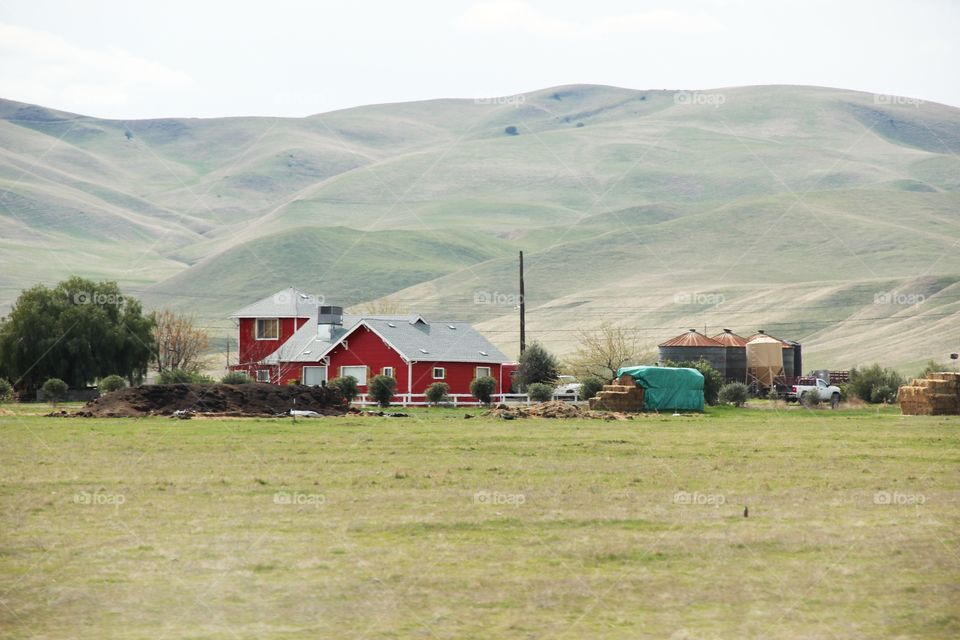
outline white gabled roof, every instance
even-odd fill
[[[316,317],[311,318],[284,344],[262,361],[266,364],[277,364],[283,362],[316,362],[361,326],[365,326],[377,334],[407,361],[467,362],[499,364],[512,361],[467,322],[446,322],[428,323],[417,316],[359,316],[343,315],[343,325],[335,328],[330,340],[319,337]]]
[[[315,317],[317,313],[317,307],[323,304],[323,298],[315,295],[305,293],[292,287],[288,287],[241,309],[231,314],[230,318],[274,318],[297,317]]]

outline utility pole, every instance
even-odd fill
[[[520,298],[519,302],[520,310],[520,353],[523,354],[526,345],[525,336],[525,300],[524,279],[523,256],[523,252],[519,251],[519,294]]]

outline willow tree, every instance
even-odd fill
[[[154,320],[152,315],[145,316],[139,301],[123,295],[115,282],[97,282],[77,277],[72,277],[53,288],[38,285],[21,293],[8,316],[0,324],[0,375],[11,380],[18,389],[29,394],[35,392],[46,379],[61,378],[72,388],[81,388],[111,374],[121,375],[131,384],[139,383],[146,373],[153,349],[152,331]]]

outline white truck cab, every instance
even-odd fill
[[[832,408],[836,408],[840,402],[841,391],[839,387],[829,384],[818,377],[813,385],[796,384],[791,386],[791,390],[787,399],[800,400],[804,392],[815,390],[821,402],[829,401]]]

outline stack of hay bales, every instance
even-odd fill
[[[589,400],[589,406],[591,410],[604,410],[620,412],[642,412],[644,407],[644,388],[638,385],[632,376],[624,374],[612,384],[606,385],[595,396]]]
[[[897,398],[903,415],[960,415],[960,373],[952,372],[939,372],[929,374],[927,378],[912,380],[910,384],[900,387]]]

